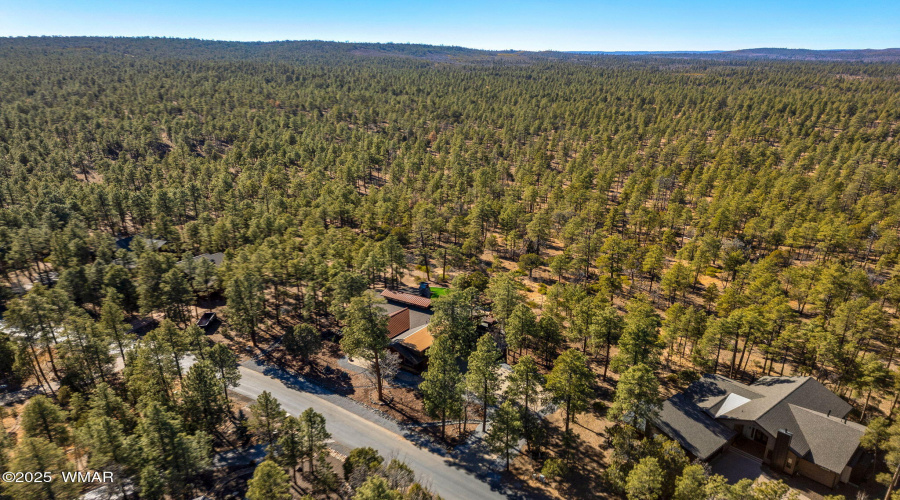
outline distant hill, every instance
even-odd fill
[[[319,62],[342,60],[352,60],[357,57],[405,60],[413,64],[420,62],[481,64],[503,63],[508,64],[525,64],[543,61],[562,61],[592,63],[605,58],[627,58],[637,60],[647,58],[723,60],[777,60],[867,62],[900,62],[900,48],[853,50],[822,50],[763,48],[722,51],[556,51],[483,50],[454,46],[396,43],[353,43],[310,40],[302,41],[241,42],[152,37],[46,37],[0,37],[0,57],[9,53],[31,51],[35,56],[52,51],[104,54],[114,56],[215,60],[265,60]]]
[[[756,48],[722,52],[720,56],[729,56],[747,58],[790,60],[833,61],[893,62],[900,62],[900,48],[845,50],[820,50],[798,49],[768,48]]]
[[[457,63],[488,63],[492,61],[517,62],[527,63],[542,60],[576,60],[586,56],[562,52],[500,51],[491,51],[452,46],[396,43],[360,43],[321,41],[315,40],[260,42],[242,42],[155,37],[20,37],[0,38],[0,56],[8,52],[31,51],[36,55],[55,51],[102,54],[106,55],[140,57],[215,60],[266,60],[320,62],[349,57],[382,58]]]
[[[644,56],[713,59],[732,59],[736,58],[747,59],[792,60],[805,61],[836,61],[885,62],[900,62],[900,48],[876,49],[849,49],[825,50],[770,48],[755,48],[729,51],[716,50],[708,51],[573,51],[568,53],[587,55]]]
[[[628,55],[632,56],[651,55],[664,55],[707,54],[719,54],[725,52],[720,50],[712,50],[710,51],[567,51],[567,53],[575,54],[594,55]]]

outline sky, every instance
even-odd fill
[[[58,35],[157,36],[246,41],[299,40],[418,43],[498,50],[624,51],[667,50],[728,50],[764,47],[826,49],[847,49],[900,47],[900,0],[715,0],[549,1],[473,0],[430,2],[359,0],[255,0],[0,0],[0,36]]]

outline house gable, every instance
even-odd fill
[[[865,427],[842,419],[852,407],[813,378],[805,377],[764,377],[749,386],[719,375],[706,375],[683,392],[665,401],[655,426],[697,457],[703,459],[717,451],[737,435],[730,427],[737,425],[751,424],[773,439],[781,429],[792,433],[790,448],[798,457],[840,475],[854,456]]]

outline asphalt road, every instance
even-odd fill
[[[474,449],[451,456],[442,449],[410,432],[404,432],[401,427],[373,412],[369,415],[359,416],[360,409],[349,410],[341,406],[357,404],[345,399],[345,404],[336,404],[328,400],[342,397],[327,392],[318,387],[313,388],[313,392],[297,389],[308,389],[311,384],[274,368],[267,368],[263,370],[278,378],[273,378],[256,370],[241,365],[240,370],[242,377],[239,386],[232,390],[249,398],[256,398],[262,391],[268,391],[280,401],[284,409],[294,416],[311,407],[325,417],[328,430],[335,441],[350,448],[371,446],[387,459],[396,458],[403,460],[414,470],[419,481],[446,499],[474,500],[508,498],[535,498],[531,494],[502,484],[494,462],[484,459],[483,450]]]

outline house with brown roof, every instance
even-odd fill
[[[388,338],[393,339],[404,332],[410,329],[410,312],[408,308],[401,308],[389,314],[388,327]]]
[[[853,407],[811,377],[763,377],[749,385],[721,376],[707,374],[681,393],[665,401],[654,424],[655,429],[681,444],[688,453],[697,459],[709,461],[731,446],[756,457],[776,471],[790,475],[799,474],[833,488],[840,483],[858,482],[864,474],[863,458],[865,454],[859,443],[866,428],[845,418]]]
[[[400,356],[402,368],[415,373],[423,372],[427,364],[427,357],[426,352],[432,339],[427,328],[432,316],[430,299],[419,295],[391,290],[383,290],[380,295],[386,300],[376,305],[388,314],[388,337],[391,341],[388,348]]]
[[[431,305],[431,299],[423,296],[387,289],[385,289],[381,294],[382,297],[386,299],[389,304],[392,303],[408,307],[423,309],[430,309]]]
[[[403,306],[396,303],[386,303],[378,303],[377,306],[386,312],[388,316],[388,337],[392,339],[396,338],[404,333],[417,329],[429,323],[432,315],[431,311],[408,307]]]
[[[401,359],[401,365],[406,369],[413,372],[420,373],[427,368],[427,351],[432,345],[434,340],[427,325],[426,325],[392,342],[388,347],[389,350],[398,354]]]

